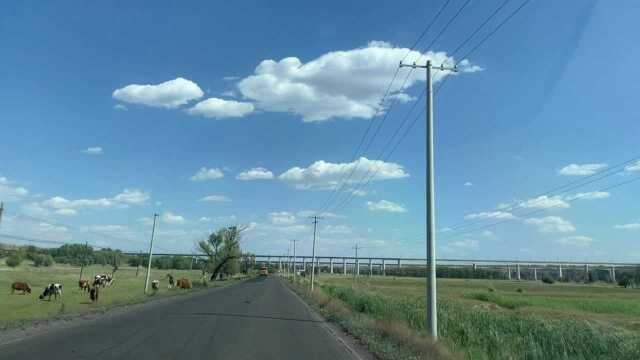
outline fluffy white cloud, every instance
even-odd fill
[[[590,192],[578,193],[574,195],[570,196],[567,197],[568,200],[574,200],[578,199],[585,200],[589,200],[602,199],[610,197],[610,192],[594,191]]]
[[[544,195],[536,198],[531,199],[521,202],[519,205],[524,208],[542,209],[557,208],[567,208],[571,206],[560,196],[550,196]]]
[[[141,190],[135,189],[124,189],[124,191],[112,198],[114,201],[119,203],[126,204],[141,204],[146,202],[150,199],[150,194]]]
[[[257,167],[242,172],[237,175],[235,179],[242,180],[253,180],[270,179],[274,179],[274,174],[266,168],[261,167]]]
[[[77,211],[73,209],[67,208],[63,208],[55,211],[56,214],[66,216],[73,216],[77,214]]]
[[[205,202],[227,202],[231,201],[231,199],[225,196],[221,195],[210,195],[202,198],[198,201]]]
[[[122,111],[126,111],[129,109],[124,105],[120,104],[116,104],[115,106],[114,104],[114,109],[117,110]]]
[[[555,216],[549,216],[541,218],[534,218],[526,219],[524,223],[536,226],[540,232],[547,233],[563,233],[574,232],[576,229],[573,224],[566,220],[562,218]]]
[[[465,215],[464,219],[466,220],[485,219],[515,219],[516,217],[512,214],[508,212],[500,211],[496,211],[492,212],[486,212],[474,213]]]
[[[587,236],[583,236],[577,235],[579,236],[571,236],[562,238],[557,240],[558,243],[565,245],[573,246],[578,247],[589,247],[593,241],[593,239]]]
[[[110,198],[84,199],[70,200],[60,196],[54,196],[42,202],[42,205],[49,208],[58,210],[55,213],[62,215],[76,215],[76,210],[84,208],[107,208],[120,206],[121,207],[125,207],[131,204],[141,204],[146,203],[150,196],[148,193],[137,189],[124,189],[122,192]]]
[[[175,224],[185,224],[187,221],[183,216],[170,212],[166,212],[162,214],[162,221],[166,223]]]
[[[333,235],[340,235],[349,234],[353,232],[353,230],[351,227],[344,225],[326,225],[321,231],[322,234]]]
[[[277,225],[288,225],[295,224],[297,221],[296,215],[290,212],[283,211],[281,212],[272,212],[268,214],[271,223]]]
[[[374,211],[381,211],[401,213],[407,212],[406,208],[399,204],[389,201],[385,200],[381,200],[377,202],[368,201],[366,204],[369,210]]]
[[[473,186],[473,183],[471,182],[466,182],[465,181],[464,186],[469,187]]]
[[[90,147],[84,150],[83,149],[83,153],[90,155],[99,155],[103,154],[103,150],[102,147]]]
[[[17,186],[11,181],[5,177],[0,176],[0,198],[5,199],[15,200],[22,197],[27,196],[29,193],[27,189],[21,186]]]
[[[347,189],[346,191],[354,195],[354,196],[358,196],[360,197],[365,196],[369,193],[367,191],[359,189]]]
[[[209,217],[200,217],[199,220],[201,222],[210,222],[212,219]]]
[[[218,168],[212,168],[210,169],[206,167],[201,167],[197,173],[190,178],[191,181],[201,181],[212,180],[222,178],[224,177],[224,173]]]
[[[307,218],[316,215],[323,218],[328,219],[346,218],[345,217],[345,216],[329,212],[323,212],[318,214],[316,211],[308,210],[302,210],[297,213],[297,216],[301,218]]]
[[[614,229],[631,230],[640,230],[640,223],[627,223],[629,224],[614,225],[613,227]]]
[[[405,60],[408,63],[416,61],[423,63],[427,60],[431,60],[436,64],[446,63],[451,64],[456,62],[444,52],[428,52],[423,54],[404,48],[394,47],[384,42],[372,41],[366,47],[349,50],[329,52],[306,63],[295,57],[290,57],[277,61],[271,59],[262,61],[256,68],[254,74],[243,79],[238,84],[238,89],[245,98],[254,101],[258,108],[269,111],[288,112],[301,115],[304,121],[322,121],[337,117],[344,118],[370,118],[384,111],[386,104],[380,102],[401,60],[408,54]],[[395,81],[390,91],[390,95],[402,101],[410,101],[410,97],[404,92],[417,82],[426,80],[425,71],[412,71],[403,89],[401,81]],[[480,68],[472,65],[468,61],[460,63],[460,69],[463,73],[476,71]],[[438,71],[434,76],[435,83],[452,73],[447,71]],[[401,68],[398,74],[398,79],[405,79],[409,73],[408,68]]]
[[[625,167],[625,170],[629,172],[635,172],[640,171],[640,159],[633,164],[629,165]]]
[[[216,98],[209,98],[198,103],[188,111],[189,114],[202,116],[210,118],[223,118],[242,117],[254,112],[254,105],[246,102],[240,102],[233,100],[227,100]]]
[[[394,163],[377,160],[370,160],[362,156],[360,159],[349,163],[332,163],[321,160],[315,162],[306,168],[294,167],[279,175],[278,179],[294,184],[297,189],[335,189],[341,180],[345,180],[349,184],[353,184],[367,181],[367,179],[375,174],[372,180],[383,180],[404,178],[409,176],[401,165]],[[353,172],[351,178],[347,181],[348,175]]]
[[[192,100],[201,98],[204,94],[198,85],[192,81],[179,77],[178,78],[155,85],[147,85],[131,84],[119,89],[115,90],[112,95],[114,99],[127,103],[140,104],[154,107],[173,108],[183,105]]]
[[[603,163],[591,163],[589,164],[571,164],[566,166],[559,170],[559,174],[569,176],[586,176],[591,175],[607,167],[607,165]]]

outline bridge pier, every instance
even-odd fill
[[[342,263],[343,269],[343,275],[346,276],[347,274],[347,262],[346,258],[343,258],[343,265]]]
[[[615,266],[612,266],[610,269],[611,276],[611,280],[614,282],[616,282]]]
[[[558,273],[559,279],[562,279],[563,277],[562,265],[560,263],[558,266]]]
[[[334,272],[334,267],[333,258],[331,258],[329,259],[330,265],[330,274],[333,274]]]
[[[584,282],[587,283],[589,282],[589,264],[585,264],[585,269]]]
[[[518,263],[516,264],[517,268],[517,280],[521,281],[521,271],[520,264]]]
[[[509,266],[511,265],[507,266],[507,274],[508,280],[512,280],[511,270],[511,266]]]
[[[533,269],[534,271],[534,280],[536,281],[538,280],[537,273],[537,268],[534,267]]]
[[[369,276],[371,277],[373,275],[373,271],[372,260],[373,259],[369,258]]]
[[[476,271],[477,269],[477,264],[475,263],[472,264],[473,271]]]
[[[386,266],[385,259],[382,259],[382,276],[386,276]]]
[[[398,275],[400,275],[401,263],[401,259],[398,259],[397,262],[397,267]]]
[[[360,265],[359,258],[356,258],[356,265],[355,263],[356,271],[356,276],[359,276],[360,274]]]

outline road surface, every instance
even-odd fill
[[[356,358],[341,341],[327,331],[323,322],[309,311],[308,307],[277,278],[270,276],[248,280],[242,283],[156,304],[151,303],[134,310],[111,317],[101,318],[67,328],[49,332],[5,345],[0,347],[0,359],[40,359],[44,360],[63,359],[137,359],[295,359],[352,359]]]

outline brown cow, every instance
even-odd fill
[[[80,291],[81,290],[86,291],[88,292],[90,289],[89,281],[84,279],[80,279],[78,283]]]
[[[31,294],[31,288],[29,284],[24,282],[13,282],[11,286],[11,294],[14,294],[15,291],[22,291],[22,295],[26,294],[27,293]]]
[[[182,278],[177,280],[177,287],[181,289],[191,289],[192,287],[190,280],[186,278]]]
[[[89,295],[92,302],[94,303],[98,301],[99,293],[99,287],[97,286],[93,286],[89,291]]]

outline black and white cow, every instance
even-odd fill
[[[39,297],[40,300],[42,300],[46,297],[48,297],[49,302],[50,301],[52,296],[57,300],[60,295],[61,298],[62,294],[62,290],[63,286],[62,284],[54,283],[50,283],[50,284],[46,286],[43,292]]]
[[[113,284],[114,279],[113,275],[109,274],[99,274],[94,277],[94,281],[92,285],[95,286],[99,286],[104,287],[109,286]]]

